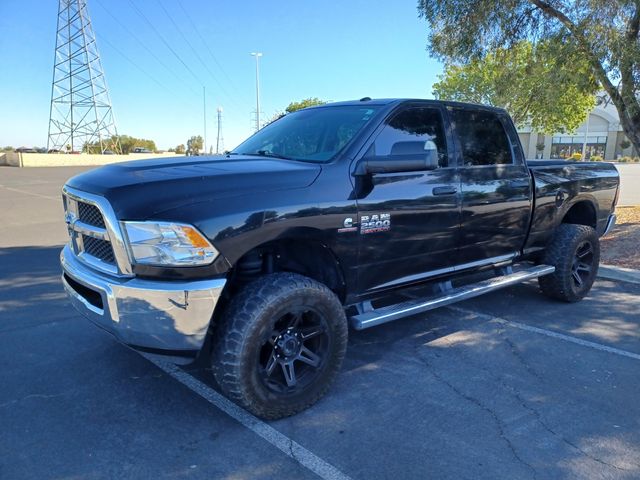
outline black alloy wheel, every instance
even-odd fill
[[[580,291],[591,278],[594,265],[594,248],[589,240],[586,240],[580,244],[576,250],[571,269],[574,291]]]
[[[541,260],[543,264],[555,266],[555,272],[538,278],[538,282],[543,293],[549,297],[568,302],[575,302],[580,300],[588,294],[595,280],[598,270],[600,255],[599,239],[595,229],[589,226],[573,224],[561,224],[557,228]]]
[[[302,309],[296,312],[288,312],[275,322],[275,327],[268,339],[262,344],[259,359],[259,366],[261,373],[261,378],[265,385],[275,393],[286,394],[292,391],[303,389],[314,381],[326,363],[330,340],[327,334],[327,321],[318,311]]]
[[[266,419],[276,419],[292,415],[313,405],[327,392],[339,372],[346,351],[348,332],[346,315],[338,297],[324,285],[312,279],[293,273],[276,273],[261,277],[246,286],[232,298],[216,330],[211,357],[212,372],[216,381],[225,395],[257,416]]]

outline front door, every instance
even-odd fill
[[[359,227],[359,261],[358,274],[359,292],[363,294],[421,280],[453,266],[457,247],[460,218],[460,188],[457,170],[450,162],[450,140],[443,118],[443,111],[440,106],[431,104],[414,104],[392,114],[367,151],[367,155],[386,156],[399,161],[414,157],[436,147],[440,166],[434,170],[393,173],[377,173],[355,180],[364,184],[355,189],[361,192],[358,197]]]

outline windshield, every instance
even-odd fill
[[[234,154],[273,156],[305,161],[322,162],[330,160],[336,156],[356,134],[372,117],[377,110],[376,106],[340,106],[324,107],[302,110],[288,114],[260,130],[233,150]]]

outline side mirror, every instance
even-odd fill
[[[395,173],[434,170],[438,168],[439,162],[437,148],[433,141],[429,140],[425,142],[398,142],[393,145],[391,149],[391,154],[387,156],[375,156],[362,158],[357,165],[354,172],[354,176],[360,176],[378,173]]]

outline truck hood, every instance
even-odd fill
[[[105,197],[111,204],[117,217],[122,220],[128,219],[143,220],[159,212],[195,203],[251,194],[260,195],[271,191],[301,188],[311,185],[321,171],[321,167],[315,164],[269,158],[260,158],[253,156],[235,156],[231,158],[223,157],[177,157],[126,162],[101,167],[71,178],[66,184],[70,187]]]

